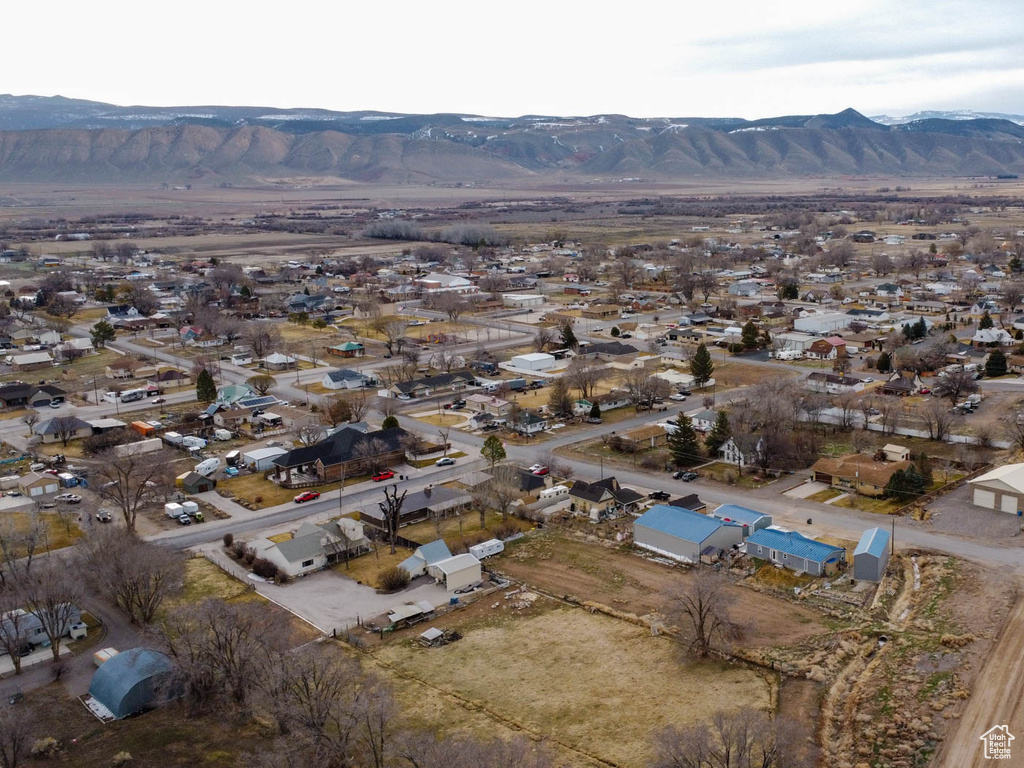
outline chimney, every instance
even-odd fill
[[[424,496],[425,495],[428,499],[431,495],[432,490],[430,484],[423,489]]]

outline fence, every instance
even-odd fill
[[[926,494],[918,498],[912,502],[897,509],[892,512],[893,515],[903,515],[911,513],[918,508],[926,508],[927,504],[944,495],[956,489],[991,469],[993,465],[987,464],[982,467],[960,478]]]

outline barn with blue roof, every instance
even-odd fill
[[[743,535],[742,527],[682,508],[665,505],[654,505],[634,522],[634,543],[639,547],[666,557],[683,562],[696,563],[700,561],[701,556],[722,552],[741,542]]]
[[[767,560],[799,572],[806,572],[815,576],[830,575],[840,569],[845,562],[846,553],[844,548],[823,543],[806,537],[796,532],[782,530],[775,528],[767,528],[755,532],[747,539],[746,546],[747,554],[753,557]]]
[[[173,683],[174,664],[168,656],[155,650],[136,648],[119,653],[105,661],[94,674],[89,691],[90,697],[101,704],[115,718],[120,719],[155,707],[180,695],[180,687]]]
[[[743,527],[743,534],[745,538],[754,532],[772,526],[772,516],[744,507],[732,504],[723,504],[712,513],[715,518],[725,522],[735,523]]]
[[[864,532],[853,553],[854,561],[853,577],[857,580],[874,581],[880,581],[888,563],[890,551],[890,536],[889,532],[879,527],[875,527]]]

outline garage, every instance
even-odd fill
[[[999,467],[968,481],[971,491],[971,501],[974,506],[1020,516],[1024,510],[1024,462]]]

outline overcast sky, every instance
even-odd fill
[[[923,109],[966,109],[1024,113],[1024,49],[1018,38],[1024,26],[1024,4],[1018,0],[891,0],[834,2],[791,0],[634,1],[610,3],[521,0],[504,3],[456,0],[372,2],[295,0],[277,4],[216,0],[141,3],[137,0],[53,1],[46,3],[11,2],[4,10],[4,64],[0,92],[85,98],[125,105],[246,105],[410,112],[456,112],[489,115],[622,113],[634,116],[732,116],[748,118],[830,112],[852,107],[866,114],[904,115]]]

